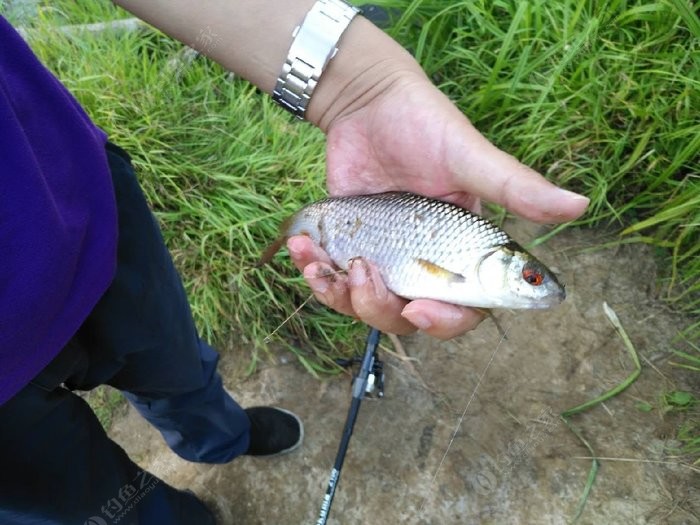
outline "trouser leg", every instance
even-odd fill
[[[75,337],[75,341],[88,349],[89,363],[69,381],[69,387],[90,388],[98,384],[107,383],[125,392],[128,399],[162,434],[169,446],[184,459],[213,463],[226,462],[248,450],[249,420],[242,408],[226,393],[216,369],[218,354],[198,337],[184,288],[163,241],[159,228],[147,205],[126,154],[116,146],[108,145],[108,154],[114,182],[119,214],[119,239],[117,272],[109,288]]]
[[[182,285],[134,176],[127,156],[111,144],[107,149],[118,204],[119,222],[118,269],[113,283],[68,346],[35,381],[0,408],[0,524],[111,523],[122,513],[118,523],[153,525],[209,523],[209,513],[194,496],[176,490],[139,469],[116,443],[110,441],[87,405],[69,389],[89,389],[106,382],[124,391],[140,412],[159,428],[169,445],[181,456],[197,461],[222,462],[246,451],[250,424],[244,411],[224,392],[216,367],[218,355],[198,338]]]
[[[77,350],[68,348],[29,385],[0,407],[0,520],[3,525],[55,525],[82,524],[99,525],[118,523],[126,525],[169,525],[214,524],[211,514],[197,498],[190,494],[179,491],[141,469],[129,459],[124,450],[108,438],[93,412],[83,399],[60,385],[61,377],[68,375],[76,359]]]
[[[204,380],[201,388],[170,396],[135,395],[125,392],[126,397],[149,422],[159,429],[169,447],[183,458],[191,461],[213,463],[224,463],[244,453],[248,449],[249,435],[247,430],[250,424],[246,415],[229,395],[224,391],[221,378],[215,370],[219,355],[205,343],[200,341],[199,345]]]

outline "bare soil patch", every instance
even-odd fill
[[[672,340],[687,323],[656,298],[656,267],[651,251],[639,245],[591,250],[607,241],[603,234],[590,231],[568,231],[533,251],[558,271],[567,286],[568,297],[563,305],[549,312],[497,312],[497,316],[508,337],[504,342],[490,320],[460,339],[442,343],[419,334],[402,340],[419,378],[404,361],[386,351],[382,352],[387,375],[386,398],[364,402],[331,514],[333,524],[385,523],[428,524],[561,524],[572,521],[590,469],[587,450],[557,416],[560,412],[594,397],[620,383],[633,368],[625,347],[601,310],[604,300],[616,311],[643,361],[642,375],[626,392],[572,420],[600,456],[634,461],[603,461],[579,524],[688,524],[700,522],[700,475],[670,459],[667,449],[683,416],[662,414],[658,396],[670,389],[698,390],[697,377],[669,365],[670,351],[683,345]],[[117,418],[110,433],[142,466],[177,487],[192,489],[218,509],[222,524],[290,524],[315,523],[350,399],[349,376],[341,376],[318,382],[289,356],[281,352],[249,378],[243,375],[244,363],[235,361],[233,352],[225,353],[221,364],[225,380],[243,405],[274,404],[297,411],[306,423],[306,439],[303,448],[290,456],[271,460],[242,458],[224,466],[196,465],[181,460],[168,450],[160,438],[133,410]],[[505,226],[519,240],[531,239],[537,232],[533,225],[518,223]],[[639,409],[640,401],[656,407],[648,413]],[[391,351],[393,345],[384,337],[383,346]]]

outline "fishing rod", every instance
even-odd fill
[[[361,362],[360,371],[354,376],[352,386],[352,398],[346,419],[341,439],[329,480],[316,525],[322,525],[326,524],[339,480],[341,471],[358,414],[361,402],[364,397],[375,395],[380,398],[384,396],[384,381],[383,364],[378,358],[377,350],[381,332],[375,328],[371,328],[367,337],[365,353],[360,362],[357,358],[337,362],[342,366],[350,366],[354,363]]]

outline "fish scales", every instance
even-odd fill
[[[348,259],[361,255],[379,264],[388,264],[400,257],[410,259],[420,258],[432,261],[456,272],[463,258],[510,242],[510,238],[502,231],[484,219],[456,206],[411,194],[391,193],[376,197],[364,196],[353,199],[327,199],[310,206],[302,212],[309,221],[305,226],[309,233],[340,267],[346,268]]]
[[[458,304],[484,307],[545,308],[564,300],[563,288],[548,269],[514,242],[505,232],[484,218],[453,204],[405,192],[389,192],[384,194],[329,198],[311,204],[303,208],[288,221],[283,237],[301,234],[307,235],[327,252],[337,266],[346,270],[353,258],[362,257],[376,264],[389,290],[409,299],[425,298],[441,300]]]

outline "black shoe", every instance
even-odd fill
[[[302,443],[304,431],[302,422],[296,415],[289,411],[273,407],[254,407],[245,409],[251,423],[250,436],[250,443],[246,455],[270,457],[288,453],[299,447]]]

